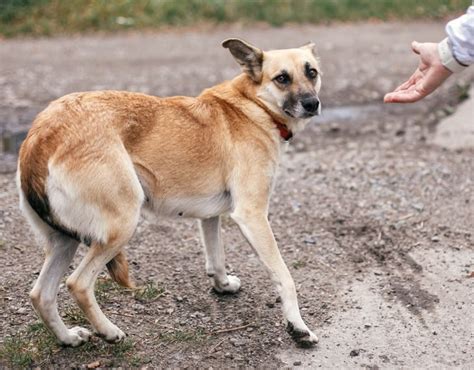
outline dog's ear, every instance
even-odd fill
[[[238,63],[241,67],[244,72],[251,77],[254,82],[260,82],[262,78],[263,51],[249,44],[242,40],[238,39],[227,39],[222,42],[222,46],[229,49],[234,58]]]
[[[299,48],[304,49],[306,49],[312,52],[312,53],[316,58],[316,48],[314,43],[313,42],[309,42]]]

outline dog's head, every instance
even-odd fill
[[[309,117],[321,114],[321,105],[318,95],[321,85],[321,74],[318,60],[315,54],[314,44],[310,43],[299,48],[291,49],[264,51],[238,39],[227,39],[222,43],[223,47],[228,48],[245,73],[257,84],[257,96],[273,111],[289,118],[289,121],[306,121]]]

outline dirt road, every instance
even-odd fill
[[[313,350],[296,349],[285,332],[277,296],[265,271],[234,225],[226,217],[224,235],[227,248],[229,270],[240,277],[244,286],[238,295],[221,297],[210,291],[195,222],[162,220],[157,225],[143,219],[128,249],[135,280],[147,287],[138,295],[118,288],[103,277],[98,287],[102,308],[130,337],[120,346],[105,345],[98,339],[79,349],[59,348],[43,330],[29,304],[28,293],[40,269],[43,258],[18,210],[14,181],[14,156],[3,152],[0,179],[0,340],[3,344],[0,366],[22,363],[49,365],[216,367],[250,366],[410,368],[415,367],[473,367],[474,209],[474,175],[473,150],[449,151],[432,144],[437,122],[449,113],[463,91],[456,85],[466,86],[474,75],[473,69],[451,79],[441,90],[423,102],[408,106],[383,106],[380,102],[384,93],[399,84],[417,65],[408,48],[412,39],[437,41],[444,37],[441,23],[392,23],[285,28],[223,28],[209,31],[0,41],[0,125],[5,147],[11,145],[12,132],[21,133],[48,101],[72,91],[103,89],[126,89],[159,95],[198,94],[203,88],[232,77],[239,71],[228,52],[220,47],[220,41],[228,37],[242,37],[264,48],[296,47],[312,39],[317,44],[324,70],[322,95],[323,115],[288,147],[272,199],[270,219],[284,257],[297,285],[303,317],[320,337],[320,344]],[[76,325],[84,320],[62,286],[60,297],[62,314],[70,325]],[[83,248],[73,263],[78,264]]]

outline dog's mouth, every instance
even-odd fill
[[[309,118],[314,117],[319,115],[321,114],[317,111],[313,113],[305,112],[303,118]]]
[[[290,117],[293,118],[295,118],[293,114],[288,110],[284,110],[284,113]]]

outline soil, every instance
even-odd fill
[[[204,270],[204,259],[195,222],[179,220],[141,221],[127,250],[134,278],[140,286],[153,283],[162,289],[156,298],[143,300],[110,284],[104,290],[102,305],[105,313],[129,335],[125,356],[95,337],[91,346],[68,350],[55,345],[46,354],[36,353],[31,364],[42,366],[72,366],[253,367],[466,367],[474,366],[473,338],[474,238],[474,174],[473,149],[449,151],[432,144],[438,121],[452,112],[463,90],[473,79],[474,69],[452,77],[442,88],[419,104],[386,107],[381,103],[382,95],[405,80],[418,63],[409,49],[410,41],[438,41],[443,37],[443,23],[377,23],[275,28],[224,28],[203,32],[178,32],[41,39],[0,40],[0,129],[4,140],[0,179],[0,339],[4,344],[11,335],[25,335],[38,318],[29,304],[28,293],[42,265],[43,255],[18,209],[15,185],[15,142],[47,102],[69,92],[102,89],[125,89],[159,95],[196,95],[204,88],[239,73],[237,65],[219,43],[227,37],[242,37],[264,48],[294,47],[312,40],[317,44],[324,70],[322,94],[323,114],[290,144],[282,162],[270,209],[270,220],[281,251],[296,282],[303,318],[321,339],[315,349],[297,349],[285,331],[278,298],[266,272],[233,223],[225,216],[223,234],[227,250],[228,270],[242,279],[242,290],[232,297],[214,294]],[[62,286],[60,294],[60,310],[70,324],[81,320],[69,313],[76,307]],[[86,248],[82,246],[74,261],[76,266]],[[6,358],[0,359],[0,366],[11,366]]]

